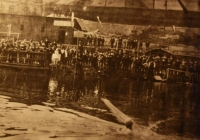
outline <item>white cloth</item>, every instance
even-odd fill
[[[54,54],[52,54],[52,62],[55,64],[59,61],[61,60],[61,55],[58,53],[56,53],[56,50]]]
[[[66,50],[63,52],[65,53],[65,57],[68,57],[68,51]]]

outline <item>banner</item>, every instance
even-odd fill
[[[54,26],[62,26],[73,27],[74,26],[74,22],[70,21],[54,20]]]

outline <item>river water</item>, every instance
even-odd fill
[[[100,97],[104,97],[110,100],[116,107],[133,119],[134,123],[142,127],[147,128],[160,135],[166,135],[174,137],[194,138],[199,139],[200,137],[200,89],[199,85],[189,85],[177,83],[155,82],[143,81],[126,78],[113,77],[109,76],[97,78],[93,76],[87,76],[82,79],[80,79],[71,74],[64,75],[60,74],[52,74],[51,76],[43,75],[39,73],[28,73],[3,70],[1,68],[0,77],[0,94],[5,94],[12,97],[14,101],[23,102],[30,104],[42,104],[42,102],[47,102],[55,104],[59,106],[76,109],[87,113],[110,121],[117,122],[115,118],[111,114],[106,106],[101,102]]]

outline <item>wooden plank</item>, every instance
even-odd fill
[[[81,107],[89,110],[94,110],[102,112],[107,112],[107,110],[98,108],[88,107],[90,106],[81,105]]]
[[[0,63],[0,68],[1,66],[4,67],[17,68],[31,69],[36,69],[40,70],[38,69],[43,70],[49,70],[49,67],[38,66],[28,65],[20,65],[20,62],[18,65],[10,63]]]
[[[154,78],[156,81],[166,81],[168,79],[162,79],[161,76],[157,75],[155,75]]]
[[[108,100],[104,98],[101,98],[101,99],[105,104],[111,111],[115,117],[116,117],[119,122],[125,124],[127,128],[132,129],[133,122],[132,119],[127,116],[117,108]]]
[[[185,73],[186,71],[176,69],[168,68],[168,70],[173,71],[181,72]]]

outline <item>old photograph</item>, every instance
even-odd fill
[[[123,140],[200,140],[200,0],[0,0],[0,139],[7,140]]]

